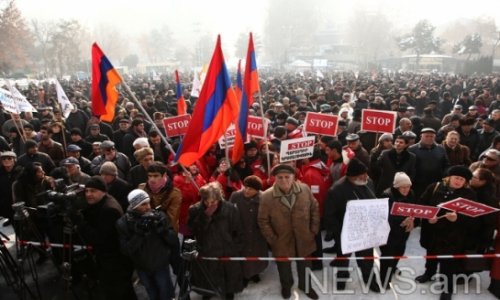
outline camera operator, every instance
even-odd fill
[[[124,254],[131,258],[137,271],[138,275],[146,290],[151,300],[162,299],[171,299],[175,296],[173,283],[170,277],[169,258],[172,251],[176,251],[177,246],[177,236],[164,212],[151,209],[149,195],[141,189],[135,189],[129,193],[128,198],[129,206],[127,212],[117,221],[117,228],[119,236],[121,249]]]
[[[111,196],[107,192],[107,188],[106,184],[100,176],[94,176],[85,184],[85,197],[88,207],[83,209],[81,213],[75,213],[72,218],[83,238],[86,242],[92,246],[92,250],[95,255],[97,265],[96,268],[97,276],[106,299],[137,299],[136,295],[132,286],[131,277],[133,269],[131,261],[121,253],[116,226],[116,222],[124,214],[118,202]]]

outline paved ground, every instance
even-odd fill
[[[353,281],[347,284],[346,294],[341,294],[333,290],[334,280],[328,262],[324,262],[324,271],[314,271],[313,286],[322,299],[368,299],[372,300],[393,299],[439,299],[439,294],[434,291],[439,288],[437,284],[415,284],[413,278],[422,273],[424,269],[424,260],[420,259],[400,261],[399,267],[404,270],[401,280],[395,280],[393,288],[379,294],[371,292],[363,292],[363,287],[357,277],[353,275]],[[103,299],[95,293],[89,296],[89,288],[83,284],[76,286],[73,291],[65,292],[65,283],[51,261],[47,261],[37,267],[39,275],[39,284],[43,299]],[[276,265],[272,262],[267,270],[262,274],[260,283],[256,284],[252,283],[241,293],[236,295],[236,299],[281,299]],[[470,299],[478,296],[481,300],[497,299],[486,290],[490,282],[488,272],[483,272],[478,275],[478,280],[473,280],[469,292],[464,291],[464,286],[458,286],[458,292],[454,299]],[[408,242],[406,255],[424,255],[424,250],[418,245],[419,229],[415,229],[412,233]],[[0,279],[0,300],[18,299],[11,289],[7,287],[3,275]],[[148,299],[144,289],[140,284],[135,284],[136,291],[140,299]],[[6,234],[14,241],[13,227],[8,227],[0,227],[0,231]],[[295,287],[291,299],[308,299],[305,295]],[[27,283],[31,289],[36,290],[32,280],[28,278]],[[202,299],[199,295],[191,292],[191,299]],[[326,243],[324,248],[332,244]],[[351,262],[351,267],[356,263]],[[7,244],[14,250],[11,244]]]

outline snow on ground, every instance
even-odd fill
[[[439,299],[439,293],[432,293],[431,288],[438,289],[438,283],[415,284],[413,278],[423,273],[425,260],[421,259],[400,260],[398,267],[404,270],[402,280],[394,280],[394,284],[399,288],[399,293],[395,293],[396,287],[379,294],[369,291],[364,293],[363,288],[358,277],[351,274],[353,281],[348,283],[345,292],[350,290],[351,294],[342,294],[333,291],[334,281],[332,274],[332,269],[329,265],[329,261],[324,261],[324,271],[313,271],[318,283],[312,283],[313,287],[320,296],[320,299],[335,299],[376,300],[389,299],[404,300]],[[235,299],[282,299],[277,269],[275,263],[271,262],[267,270],[261,274],[261,283],[250,283],[244,291],[236,295]],[[452,299],[461,300],[479,297],[483,300],[496,299],[487,289],[490,281],[488,272],[478,273],[479,279],[479,290],[476,290],[476,280],[471,281],[469,293],[464,293],[464,285],[459,285],[457,294]],[[419,244],[420,229],[416,228],[411,234],[407,244],[406,255],[425,255],[425,250]],[[45,277],[54,276],[53,265],[47,261],[39,270],[42,282],[53,282]],[[4,280],[0,277],[0,299],[16,299],[6,286]],[[303,299],[308,299],[302,291],[298,290],[296,273],[294,273],[295,279],[295,285],[292,291],[292,300]],[[0,227],[0,231],[6,234],[14,241],[13,227],[8,227]],[[135,287],[140,300],[147,299],[144,289],[140,284]],[[191,292],[191,300],[201,299],[201,295]],[[53,293],[57,287],[49,283],[51,289],[48,293]],[[332,246],[334,242],[324,243],[323,248]],[[350,266],[354,266],[355,262],[351,261]],[[331,254],[325,254],[325,257],[331,257]],[[326,276],[326,284],[324,285],[324,276]],[[4,298],[5,295],[11,295]]]

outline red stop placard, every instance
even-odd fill
[[[337,134],[338,120],[338,116],[334,115],[317,113],[312,112],[308,112],[305,119],[304,124],[304,130],[308,133],[331,136],[336,136]]]
[[[362,131],[382,133],[388,133],[392,134],[395,130],[397,117],[397,112],[391,111],[387,111],[368,109],[362,109],[361,129]]]

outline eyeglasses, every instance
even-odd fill
[[[15,158],[11,157],[3,157],[0,159],[5,160],[12,160]]]

